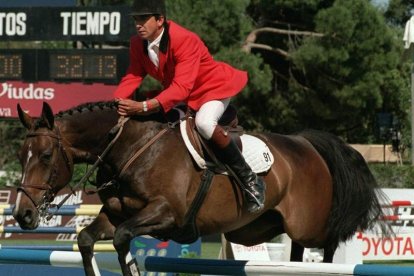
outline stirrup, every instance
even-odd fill
[[[243,191],[248,194],[248,197],[245,196],[245,198],[247,205],[247,209],[249,213],[255,213],[261,211],[264,207],[264,203],[261,203],[255,195],[254,195],[249,191],[245,191],[247,190]]]

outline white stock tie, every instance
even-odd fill
[[[153,46],[148,47],[148,54],[150,59],[154,65],[158,68],[159,66],[159,60],[158,56],[159,48],[155,45],[151,45]]]

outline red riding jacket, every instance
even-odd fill
[[[158,100],[165,112],[169,111],[173,107],[180,102],[184,102],[191,108],[196,111],[207,101],[227,98],[236,95],[243,89],[247,82],[247,73],[236,69],[225,63],[221,62],[215,61],[202,41],[197,35],[182,27],[172,21],[168,21],[168,23],[161,39],[159,51],[159,69],[149,60],[147,48],[148,42],[142,39],[137,35],[132,37],[130,41],[130,64],[126,74],[122,79],[117,89],[113,95],[117,98],[131,98],[135,90],[141,83],[144,77],[148,74],[161,82],[164,88],[155,98]]]

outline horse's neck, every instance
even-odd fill
[[[176,139],[176,135],[174,135],[174,131],[168,128],[167,124],[156,121],[149,120],[147,121],[137,121],[131,118],[125,126],[121,136],[112,149],[105,160],[119,170],[129,162],[137,163],[131,160],[142,160],[142,155],[151,155],[153,160],[163,155],[166,147],[165,146],[172,139]]]
[[[97,118],[92,120],[80,115],[61,119],[56,121],[56,125],[60,128],[64,139],[69,145],[73,156],[76,163],[93,162],[96,157],[102,153],[111,140],[108,137],[109,131],[117,124],[116,117],[104,120]]]

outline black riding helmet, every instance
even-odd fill
[[[134,2],[132,6],[130,15],[132,16],[147,15],[157,14],[166,16],[166,12],[164,0],[134,0]]]

